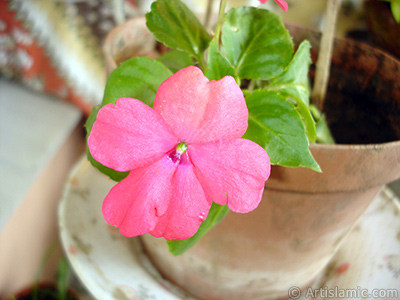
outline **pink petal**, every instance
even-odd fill
[[[142,102],[138,100],[129,98],[122,98],[117,101],[115,105],[109,104],[100,109],[88,140],[89,149],[93,157],[102,164],[118,171],[128,171],[140,167],[145,166],[161,158],[165,153],[173,148],[178,142],[170,128],[161,117],[158,113]]]
[[[227,204],[232,211],[243,213],[254,210],[260,202],[265,182],[268,178],[270,174],[270,162],[267,153],[258,145],[251,141],[243,139],[235,139],[237,140],[222,141],[211,143],[190,145],[188,151],[194,166],[195,173],[207,196],[213,201],[218,204],[223,205]]]
[[[286,1],[282,0],[275,0],[275,1],[283,10],[287,12],[288,10],[288,5]],[[267,2],[267,0],[259,0],[261,4],[262,3],[263,4]]]
[[[288,10],[288,5],[286,1],[282,0],[275,0],[275,1],[286,13]]]
[[[189,238],[196,233],[202,221],[206,219],[211,203],[207,201],[203,190],[200,184],[194,174],[192,164],[189,162],[184,164],[180,163],[173,178],[173,189],[172,196],[169,203],[169,207],[166,213],[162,216],[160,218],[157,225],[154,230],[149,233],[157,237],[162,236],[169,240],[180,240]]]
[[[243,135],[247,128],[248,112],[246,104],[241,90],[232,77],[227,76],[218,81],[213,81],[209,82],[200,69],[194,66],[190,66],[177,72],[161,84],[157,92],[154,104],[154,108],[165,120],[169,124],[176,135],[180,140],[191,143],[196,142],[204,142],[215,141],[221,139],[228,139],[239,138]]]
[[[132,170],[126,178],[113,187],[103,202],[103,214],[105,219],[109,224],[120,228],[121,234],[129,237],[141,235],[153,230],[158,221],[158,218],[166,212],[169,204],[169,200],[173,191],[172,178],[177,166],[166,156],[150,166]]]

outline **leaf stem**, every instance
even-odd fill
[[[220,34],[224,18],[225,10],[227,2],[227,0],[221,0],[220,3],[219,13],[215,31],[214,38],[218,43],[219,45],[220,35]]]
[[[203,72],[205,71],[207,66],[202,54],[200,54],[195,57],[197,60],[199,64],[200,69],[204,71]]]
[[[249,85],[247,89],[250,91],[253,91],[255,87],[255,80],[253,79],[251,79],[249,83]]]
[[[323,111],[324,102],[326,94],[330,70],[332,55],[336,23],[337,18],[340,5],[339,0],[328,0],[326,11],[326,16],[321,42],[318,58],[316,65],[315,77],[312,95],[312,102],[316,104],[321,111]]]

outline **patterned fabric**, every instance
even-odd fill
[[[132,17],[139,13],[133,0],[105,1],[98,0],[78,1],[65,1],[43,0],[11,1],[0,0],[0,75],[19,81],[36,90],[55,95],[80,107],[85,114],[90,113],[92,107],[101,102],[106,76],[103,56],[101,52],[101,45],[105,36],[116,24],[116,2],[120,4],[125,18]]]

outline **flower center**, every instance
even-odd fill
[[[177,148],[173,150],[169,153],[169,157],[174,163],[182,161],[181,160],[182,154],[185,153],[188,148],[187,144],[185,142],[181,142],[175,147]]]

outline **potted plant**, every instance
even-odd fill
[[[62,257],[59,263],[57,278],[57,280],[53,282],[49,281],[40,281],[38,278],[33,285],[26,288],[22,290],[16,294],[11,296],[8,300],[80,300],[80,298],[75,290],[68,286],[69,282],[69,277],[70,271],[68,263],[65,257]],[[44,263],[40,269],[39,274],[41,274],[44,266]]]
[[[68,289],[62,292],[55,283],[48,282],[46,283],[39,283],[33,286],[27,288],[23,290],[14,296],[8,299],[10,300],[78,300],[80,299],[77,295],[72,289]]]
[[[196,296],[208,299],[272,299],[285,297],[290,286],[305,287],[326,265],[344,238],[383,184],[399,177],[398,156],[400,144],[396,119],[399,96],[395,90],[382,89],[387,79],[396,88],[398,79],[390,79],[399,63],[381,53],[373,54],[369,49],[338,40],[336,44],[330,86],[324,112],[331,125],[341,125],[341,110],[332,100],[347,104],[360,93],[375,104],[371,110],[381,110],[393,126],[393,141],[366,142],[368,146],[330,145],[311,145],[316,139],[316,129],[309,105],[308,75],[310,63],[310,44],[317,49],[320,37],[315,33],[292,28],[298,47],[296,53],[288,31],[277,16],[266,10],[247,7],[225,11],[226,1],[222,1],[217,24],[211,36],[182,2],[157,0],[146,18],[148,28],[159,42],[174,50],[155,60],[135,58],[122,62],[109,76],[102,105],[94,109],[87,122],[89,159],[101,171],[120,183],[113,188],[103,204],[103,212],[108,223],[118,226],[124,235],[133,236],[148,232],[157,237],[164,235],[169,241],[148,235],[142,237],[144,248],[151,260],[164,276]],[[191,141],[193,127],[203,133],[199,143],[213,142],[205,153]],[[246,128],[241,127],[243,115],[238,108],[243,101],[238,86],[244,95],[248,111]],[[187,173],[171,171],[162,164],[170,162],[190,168]],[[370,82],[365,80],[363,59],[369,59],[376,68],[368,69]],[[221,124],[210,130],[201,127],[197,112],[206,124]],[[249,143],[239,138],[244,132],[244,139],[251,140],[246,151],[240,152],[242,143]],[[262,195],[263,183],[269,176],[269,160],[274,165]],[[352,117],[353,127],[359,120],[368,121],[368,117]],[[216,98],[230,104],[224,108],[215,104]],[[130,100],[126,97],[138,99],[153,107],[156,113],[136,100]],[[228,213],[228,207],[237,212],[247,212],[258,206],[248,214]],[[199,94],[210,100],[210,106],[205,105]],[[337,109],[336,114],[330,115],[327,107]],[[230,86],[221,95],[219,86]],[[348,85],[354,89],[351,95],[346,94]],[[237,202],[235,196],[242,193],[242,202]],[[352,62],[345,59],[350,56],[360,58]],[[144,31],[144,21],[135,22]],[[215,131],[223,137],[216,142]],[[194,99],[197,105],[185,106]],[[362,105],[349,113],[355,115]],[[178,239],[195,233],[190,239]],[[226,109],[225,118],[218,114]],[[266,150],[267,156],[254,143]],[[316,128],[325,128],[321,121]],[[340,132],[337,141],[345,137]],[[316,114],[322,122],[324,115]],[[214,98],[212,90],[219,90]],[[166,204],[159,199],[169,199]],[[189,201],[175,202],[183,198]]]

